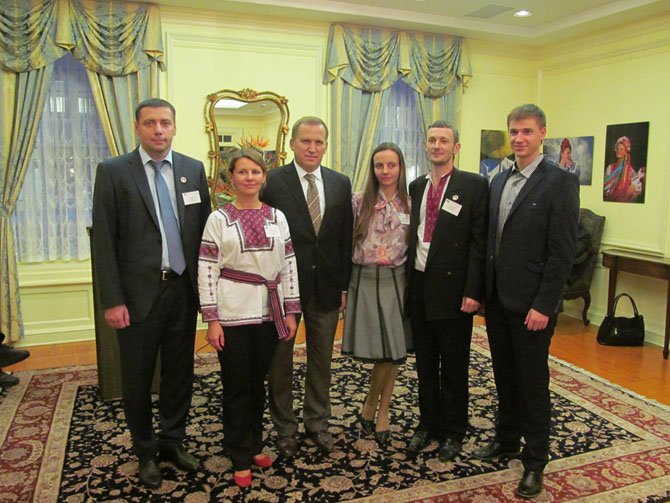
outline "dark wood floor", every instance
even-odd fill
[[[642,347],[608,347],[597,344],[596,339],[597,326],[584,327],[580,321],[566,316],[561,316],[551,347],[551,354],[563,360],[641,395],[670,405],[670,360],[663,360],[661,347],[648,344]],[[96,363],[95,346],[93,341],[32,347],[30,358],[4,370],[27,370],[60,367],[69,365],[92,364]],[[195,347],[200,351],[211,351],[204,338],[204,332],[199,332]],[[297,341],[304,340],[304,335],[299,331]],[[476,318],[476,324],[482,324],[482,319]]]

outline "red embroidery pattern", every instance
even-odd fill
[[[433,184],[429,182],[429,186],[426,204],[425,223],[423,240],[426,244],[432,242],[432,237],[435,227],[439,211],[440,200],[447,182],[451,173],[450,173],[440,178],[437,189],[434,189]]]
[[[228,203],[218,210],[226,215],[229,224],[237,226],[240,238],[240,247],[242,252],[273,249],[275,239],[266,237],[265,227],[266,223],[276,224],[276,220],[273,208],[263,204],[260,209],[237,209],[232,203]]]

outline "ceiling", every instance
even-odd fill
[[[418,0],[150,0],[161,5],[248,15],[271,16],[300,21],[333,23],[337,22],[389,27],[418,31],[449,34],[487,40],[504,40],[508,42],[538,46],[626,24],[649,17],[670,13],[670,0]],[[513,13],[521,9],[529,10],[534,14],[526,18],[513,17]]]

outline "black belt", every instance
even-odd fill
[[[166,281],[179,278],[180,276],[179,274],[174,271],[170,270],[162,270],[160,271],[161,277],[160,275],[161,281]]]

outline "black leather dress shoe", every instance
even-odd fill
[[[519,454],[519,447],[509,446],[501,444],[495,440],[477,449],[473,452],[473,456],[478,459],[485,460],[491,460],[503,456],[513,457]]]
[[[334,440],[330,434],[326,430],[322,430],[317,432],[311,432],[308,434],[309,438],[313,441],[320,450],[326,453],[332,452],[334,448]]]
[[[522,478],[518,486],[517,491],[518,495],[526,499],[536,498],[541,492],[543,487],[543,474],[541,471],[525,470]]]
[[[461,443],[454,439],[448,438],[440,444],[438,454],[440,461],[445,462],[451,460],[457,456],[461,450]]]
[[[19,378],[9,373],[0,370],[0,387],[8,387],[13,386],[19,383]]]
[[[411,452],[418,452],[424,448],[428,443],[430,439],[430,436],[428,432],[424,430],[417,430],[414,434],[409,443],[406,449]]]
[[[385,448],[389,442],[391,437],[390,430],[384,430],[382,431],[375,431],[374,434],[377,443],[380,448]]]
[[[160,487],[162,481],[162,477],[158,460],[153,456],[149,457],[139,459],[139,462],[138,476],[141,483],[146,486],[154,489]]]
[[[30,354],[28,350],[16,349],[7,345],[0,343],[0,368],[2,368],[15,364],[24,360],[29,357]]]
[[[196,472],[200,467],[200,463],[196,457],[186,451],[183,446],[179,445],[180,446],[160,446],[160,455],[162,459],[172,462],[176,466],[181,469],[188,472]]]
[[[297,452],[298,447],[297,440],[292,436],[283,436],[278,439],[277,446],[277,450],[279,455],[285,458],[291,458],[295,456]]]

